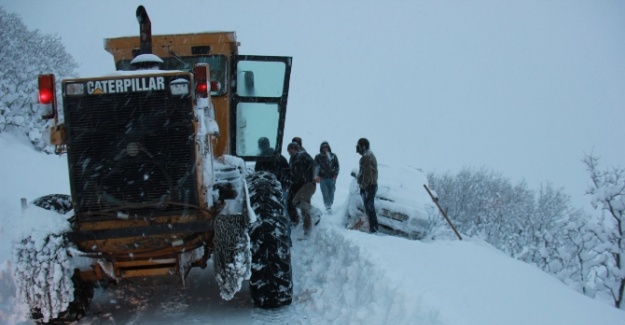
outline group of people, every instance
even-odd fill
[[[259,139],[258,144],[261,156],[272,156],[272,159],[257,161],[255,171],[267,171],[273,173],[281,184],[284,198],[286,202],[288,214],[293,228],[299,224],[299,215],[297,209],[301,211],[303,222],[304,235],[308,235],[312,227],[311,212],[311,199],[316,191],[316,184],[319,183],[327,215],[331,214],[337,178],[340,170],[339,159],[332,151],[328,141],[323,141],[320,146],[319,152],[314,159],[307,152],[302,145],[301,137],[294,137],[287,147],[287,151],[290,157],[288,162],[282,155],[270,148],[269,140],[263,137]],[[365,138],[360,138],[357,143],[355,151],[361,155],[359,172],[356,176],[360,189],[360,193],[364,204],[365,212],[369,220],[370,232],[374,233],[378,231],[377,216],[375,210],[374,200],[377,189],[377,162],[374,154],[370,149],[369,141]]]

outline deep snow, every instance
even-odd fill
[[[337,189],[335,214],[323,217],[308,239],[300,240],[301,228],[293,231],[293,250],[294,300],[291,306],[276,310],[260,310],[252,306],[246,286],[229,301],[221,300],[211,268],[192,270],[185,289],[175,285],[139,285],[134,282],[97,290],[89,315],[78,324],[234,324],[473,324],[487,325],[568,324],[622,324],[625,318],[624,312],[579,294],[537,268],[512,259],[478,239],[469,238],[459,241],[451,235],[444,239],[422,242],[384,235],[378,236],[343,228],[342,216],[345,212],[349,176],[346,165]],[[54,193],[68,193],[66,157],[48,156],[35,152],[24,138],[4,132],[0,136],[0,185],[0,324],[29,324],[26,307],[17,300],[11,276],[11,242],[26,233],[56,226],[42,222],[29,222],[33,217],[43,221],[59,217],[33,206],[22,212],[20,198],[25,197],[30,201],[39,196]],[[322,206],[321,194],[319,190],[312,199],[315,205]]]

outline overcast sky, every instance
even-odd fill
[[[321,141],[328,140],[341,160],[346,182],[348,171],[357,166],[356,142],[359,137],[368,137],[379,162],[415,166],[425,171],[456,172],[463,167],[487,167],[516,182],[525,179],[533,190],[547,180],[573,197],[575,206],[585,205],[589,199],[583,196],[588,179],[581,160],[587,152],[600,156],[604,167],[625,165],[625,1],[326,1],[68,1],[0,0],[0,5],[10,12],[19,14],[28,27],[61,36],[68,51],[80,64],[80,76],[94,76],[115,70],[112,58],[103,48],[103,38],[137,35],[139,28],[135,16],[136,5],[143,4],[151,18],[153,34],[230,30],[235,31],[241,44],[240,53],[293,56],[293,68],[285,137],[301,136],[309,152],[317,152]]]

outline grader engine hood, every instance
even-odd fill
[[[124,76],[89,80],[81,79],[64,81],[63,88],[65,93],[64,111],[68,134],[68,154],[69,170],[76,215],[79,219],[95,217],[107,219],[124,218],[124,214],[132,215],[155,210],[165,212],[183,207],[199,207],[197,189],[195,135],[193,100],[189,88],[193,83],[191,75],[183,72],[170,73]]]

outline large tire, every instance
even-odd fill
[[[74,287],[74,300],[70,302],[67,310],[58,314],[56,318],[50,319],[47,323],[42,321],[43,316],[41,312],[36,308],[32,310],[32,318],[39,324],[68,324],[79,320],[85,317],[94,294],[94,285],[90,283],[86,283],[81,280],[78,273],[77,268],[72,276],[72,280]]]
[[[72,264],[72,256],[68,241],[64,235],[56,235],[52,234],[39,238],[34,234],[23,239],[19,242],[14,242],[13,251],[17,267],[14,272],[17,287],[26,304],[30,306],[31,316],[37,323],[61,324],[78,320],[85,316],[94,293],[93,284],[83,282],[80,278],[78,270]]]
[[[62,194],[50,194],[36,199],[31,202],[31,204],[42,208],[48,210],[56,212],[63,215],[72,210],[73,209],[72,200],[70,195]]]
[[[255,305],[262,308],[277,308],[291,304],[293,294],[290,243],[289,224],[282,201],[281,187],[274,175],[268,172],[257,172],[247,177],[251,205],[258,219],[250,226],[250,234],[252,258],[252,264],[250,282],[250,291],[252,299]]]

